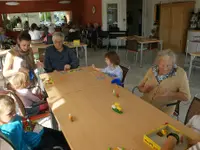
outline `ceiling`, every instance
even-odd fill
[[[11,1],[24,2],[37,1],[47,1],[56,2],[57,1],[58,2],[60,0],[0,0],[0,2],[6,2]]]

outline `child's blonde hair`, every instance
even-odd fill
[[[13,88],[16,89],[20,89],[28,87],[27,86],[27,84],[29,81],[28,77],[29,78],[28,74],[27,74],[23,72],[18,72],[16,75],[11,78],[10,82]]]
[[[0,95],[0,115],[7,113],[6,114],[14,113],[15,111],[16,106],[15,108],[15,103],[13,99],[14,98],[9,97],[11,96],[5,95]]]

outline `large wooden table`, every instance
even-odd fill
[[[50,77],[54,80],[54,85],[45,85],[45,88],[49,96],[48,102],[68,142],[73,150],[106,150],[110,147],[123,147],[127,150],[151,150],[143,141],[143,135],[167,122],[175,126],[188,136],[197,139],[200,137],[190,129],[165,114],[152,106],[148,104],[138,97],[134,95],[126,89],[122,88],[119,88],[120,97],[118,98],[112,94],[112,90],[117,87],[110,84],[111,78],[105,77],[104,81],[96,78],[103,75],[95,71],[89,67],[87,68],[82,68],[82,71],[64,74],[60,72],[56,72],[48,74],[44,74],[39,77],[43,78]],[[115,102],[120,103],[124,113],[120,114],[115,113],[111,108],[111,105]],[[72,114],[75,118],[74,122],[71,122],[68,118],[68,114]]]

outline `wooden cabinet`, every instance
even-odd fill
[[[184,52],[185,50],[186,40],[187,34],[187,30],[189,26],[190,15],[192,11],[194,8],[195,3],[193,2],[185,2],[181,3],[177,3],[163,4],[161,5],[160,20],[160,32],[159,30],[160,37],[163,41],[163,45],[165,49],[169,48],[176,52]]]

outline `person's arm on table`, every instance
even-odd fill
[[[50,58],[49,54],[50,55],[48,52],[48,48],[47,48],[45,53],[44,64],[44,68],[46,72],[53,72],[54,70],[52,67],[52,66]]]
[[[99,68],[95,68],[97,67],[93,64],[92,63],[92,68],[97,71],[101,71],[103,69]]]
[[[69,54],[70,60],[71,60],[70,64],[67,65],[70,65],[70,69],[74,69],[78,67],[79,65],[79,60],[73,50],[69,49],[68,48]]]

